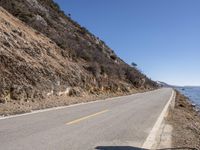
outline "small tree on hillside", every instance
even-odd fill
[[[137,68],[137,64],[133,62],[132,61],[131,66],[135,68],[136,66]]]

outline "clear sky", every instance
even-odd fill
[[[66,14],[70,13],[71,17],[94,34],[106,42],[108,46],[112,48],[116,53],[120,57],[129,64],[133,62],[137,63],[140,69],[147,75],[154,80],[163,81],[175,85],[200,85],[200,0],[55,0],[65,12]]]

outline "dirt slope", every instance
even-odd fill
[[[43,35],[32,29],[27,26],[20,21],[9,14],[1,8],[0,11],[0,42],[1,46],[0,53],[0,63],[1,61],[0,70],[1,70],[0,74],[1,86],[0,90],[1,98],[5,97],[18,100],[23,99],[33,98],[44,97],[53,90],[55,93],[60,92],[68,87],[75,86],[90,88],[88,84],[82,84],[87,82],[94,85],[96,84],[93,81],[92,75],[86,72],[83,67],[67,59],[61,55],[61,49],[52,41]]]
[[[0,8],[0,66],[0,103],[6,105],[10,103],[20,105],[22,102],[33,101],[31,102],[44,101],[53,97],[55,100],[64,95],[69,97],[73,96],[104,95],[114,93],[122,93],[126,94],[132,90],[149,90],[157,87],[156,83],[150,80],[136,69],[128,65],[115,55],[115,53],[103,42],[65,15],[53,1],[49,0],[1,0],[0,4],[15,16],[13,16],[2,8]]]
[[[109,48],[106,44],[97,37],[92,34],[85,28],[81,26],[76,22],[71,19],[69,15],[68,16],[64,14],[56,3],[51,0],[1,0],[0,5],[10,12],[10,13],[38,31],[42,33],[54,41],[61,49],[61,53],[62,57],[70,58],[78,63],[83,65],[84,68],[92,74],[93,74],[99,85],[102,81],[101,77],[107,76],[111,79],[115,79],[124,81],[130,84],[136,88],[146,88],[155,87],[155,83],[150,80],[144,75],[137,70],[131,67],[125,63],[118,57],[116,55],[113,50]]]

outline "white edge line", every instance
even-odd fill
[[[145,141],[142,146],[143,149],[152,149],[154,144],[155,144],[156,137],[160,127],[164,119],[166,114],[167,114],[168,109],[174,97],[174,92],[175,94],[174,90],[172,90],[172,94],[169,100],[165,106],[159,117],[153,127]]]
[[[4,116],[6,117],[2,116],[0,118],[0,120],[2,120],[6,119],[19,117],[28,115],[35,114],[39,113],[46,112],[50,111],[63,109],[77,106],[82,105],[94,103],[96,103],[104,100],[102,99],[100,100],[98,100],[89,102],[85,102],[74,104],[69,105],[65,106],[61,106],[49,108],[38,110],[33,110],[33,111],[22,114],[13,115],[9,116]],[[112,98],[108,98],[111,100],[112,100]],[[116,98],[118,98],[117,96]]]
[[[134,94],[133,94],[122,96],[108,98],[97,100],[92,101],[88,102],[85,102],[74,104],[69,105],[65,106],[61,106],[49,108],[38,110],[33,110],[33,111],[21,114],[6,116],[0,116],[0,120],[8,119],[13,118],[24,116],[34,114],[45,112],[56,110],[65,109],[65,108],[74,107],[76,106],[89,104],[101,102],[105,100],[115,100],[119,98],[133,96],[131,95],[143,94],[141,93],[136,93]],[[150,92],[152,91],[147,91]],[[148,92],[143,92],[146,93]]]
[[[133,94],[122,96],[108,98],[97,100],[92,101],[88,102],[85,102],[74,104],[69,105],[65,106],[61,106],[49,108],[38,110],[33,110],[33,111],[21,114],[6,116],[0,116],[0,120],[8,119],[13,118],[24,116],[34,114],[45,112],[56,110],[64,109],[67,108],[74,107],[76,106],[89,104],[101,102],[105,100],[107,101],[110,100],[114,100],[124,97],[128,97],[134,95],[142,94],[144,93],[153,92],[151,91],[146,91],[148,92],[136,93]],[[155,91],[156,91],[156,90],[152,90]],[[158,90],[160,89],[156,89]]]

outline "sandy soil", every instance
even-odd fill
[[[188,98],[182,95],[178,92],[177,93],[175,104],[175,108],[172,110],[170,110],[167,121],[168,121],[169,125],[170,123],[173,127],[172,138],[172,147],[174,147],[176,149],[185,149],[183,150],[191,149],[195,149],[200,150],[200,115],[195,109],[193,105],[189,102]]]

